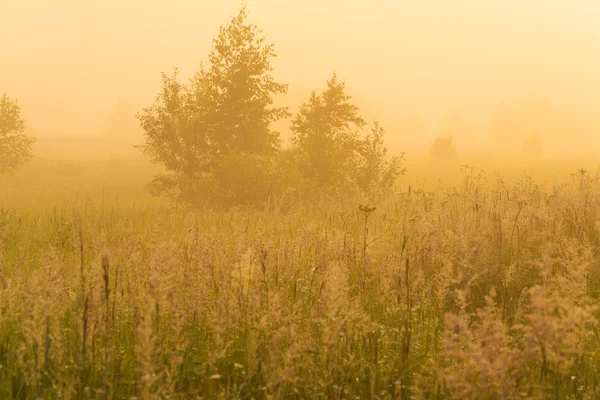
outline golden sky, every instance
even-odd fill
[[[531,96],[540,96],[570,115],[588,130],[600,126],[596,117],[600,112],[600,0],[324,0],[247,0],[249,18],[262,27],[269,41],[275,43],[279,56],[274,64],[276,76],[291,87],[286,102],[295,108],[311,90],[321,88],[334,71],[348,83],[348,89],[370,119],[377,117],[391,130],[410,131],[398,133],[395,142],[426,143],[447,118],[458,113],[483,130],[498,106],[514,107]],[[179,66],[183,77],[191,75],[206,56],[220,25],[227,22],[242,4],[238,0],[0,0],[0,90],[18,98],[30,125],[40,134],[62,133],[97,134],[105,128],[112,109],[117,103],[126,102],[136,109],[150,104],[159,87],[159,73]]]

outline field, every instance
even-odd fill
[[[431,167],[426,161],[407,159],[408,172],[393,199],[359,208],[362,199],[350,199],[344,204],[283,204],[276,201],[259,210],[193,211],[146,194],[143,187],[157,170],[140,159],[35,159],[14,177],[0,179],[0,399],[225,399],[298,398],[347,399],[470,398],[493,399],[513,398],[600,399],[600,328],[600,183],[593,160],[570,160],[523,163],[465,161],[485,168]]]

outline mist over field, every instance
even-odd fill
[[[0,399],[600,399],[600,3],[594,0],[325,1],[227,0],[0,0]]]
[[[597,110],[600,99],[600,7],[593,1],[486,1],[463,0],[451,3],[429,0],[414,2],[381,0],[370,4],[334,0],[326,2],[310,0],[301,2],[256,0],[248,1],[250,21],[259,25],[269,41],[275,44],[278,57],[273,60],[274,75],[289,86],[289,93],[276,100],[295,109],[335,71],[347,83],[350,94],[367,119],[378,118],[390,133],[386,139],[392,151],[425,151],[437,134],[453,134],[460,152],[521,152],[524,137],[538,130],[549,154],[591,155],[599,145],[600,121]],[[179,0],[168,4],[161,1],[109,0],[100,2],[83,2],[72,0],[7,0],[2,2],[0,32],[3,38],[1,58],[2,90],[19,98],[29,128],[39,136],[96,136],[115,132],[111,122],[119,111],[132,115],[150,103],[159,87],[159,74],[180,67],[182,79],[190,77],[207,58],[210,45],[219,28],[240,5],[238,0],[213,2]],[[289,138],[287,123],[280,128],[284,137]]]

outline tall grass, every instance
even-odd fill
[[[600,339],[598,335],[598,299],[600,295],[600,180],[585,171],[576,172],[569,183],[545,189],[526,175],[512,185],[468,169],[459,186],[427,192],[411,188],[373,210],[358,207],[359,200],[334,209],[300,204],[285,212],[278,209],[191,212],[175,207],[126,208],[82,199],[37,211],[3,210],[0,214],[0,399],[92,399],[323,398],[332,399],[485,398],[600,398]]]

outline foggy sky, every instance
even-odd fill
[[[379,118],[391,134],[390,142],[401,147],[424,145],[457,114],[465,118],[473,132],[484,131],[500,108],[514,108],[533,96],[541,97],[573,122],[590,143],[600,145],[597,114],[600,110],[600,2],[594,0],[376,0],[247,0],[249,19],[259,25],[276,48],[275,77],[291,86],[285,102],[294,111],[312,89],[320,89],[335,70],[348,87],[367,119]],[[236,0],[0,0],[0,90],[18,98],[26,119],[38,134],[98,134],[105,130],[112,111],[116,104],[127,103],[137,110],[152,103],[160,84],[160,72],[179,67],[183,78],[193,74],[207,55],[213,38],[242,4]],[[466,146],[482,140],[457,137],[457,144]]]

